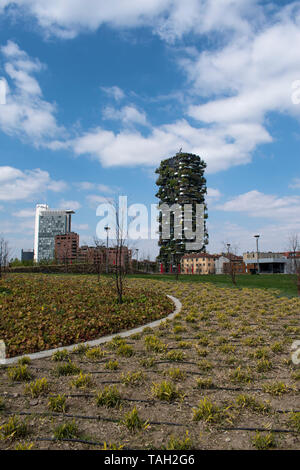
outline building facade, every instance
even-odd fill
[[[215,274],[215,261],[217,260],[217,256],[206,253],[192,253],[190,254],[186,254],[182,257],[181,262],[181,273],[184,274]]]
[[[208,236],[205,221],[207,217],[207,211],[205,203],[205,197],[207,190],[204,175],[206,164],[199,156],[192,154],[180,152],[173,157],[162,161],[156,172],[158,176],[156,183],[159,188],[156,196],[159,200],[160,211],[159,216],[159,243],[160,249],[158,260],[167,272],[176,270],[182,257],[189,252],[188,245],[194,243],[194,239],[186,236],[187,224],[195,232],[198,227],[203,227],[203,235],[201,244],[196,245],[191,251],[199,253],[205,251],[205,247],[208,242]],[[170,208],[175,205],[179,208],[178,213],[173,212],[169,213],[169,209],[165,209],[165,207]],[[200,217],[197,210],[202,203],[204,207],[204,214]]]
[[[34,251],[32,250],[23,250],[22,248],[21,253],[21,261],[24,262],[29,261],[33,261],[34,257]]]
[[[34,260],[37,262],[54,259],[55,255],[55,235],[63,235],[71,232],[71,215],[75,212],[71,210],[52,210],[46,205],[37,204],[36,208],[35,227],[34,250]]]
[[[55,235],[55,259],[60,263],[71,263],[77,260],[78,255],[79,243],[79,235],[75,232],[71,232],[61,235]]]
[[[282,274],[286,272],[288,262],[288,258],[285,254],[281,253],[267,252],[248,252],[243,254],[243,259],[246,265],[246,269],[247,273],[256,273],[258,272],[262,274]]]

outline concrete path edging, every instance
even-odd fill
[[[98,339],[87,341],[88,342],[79,343],[52,349],[30,354],[26,354],[6,359],[0,356],[0,365],[12,364],[18,362],[18,360],[24,357],[28,357],[31,359],[39,359],[52,356],[56,351],[64,350],[71,351],[75,348],[80,345],[87,346],[97,346],[104,343],[111,341],[115,336],[127,337],[133,335],[133,334],[142,332],[144,328],[149,327],[153,328],[159,326],[163,321],[172,319],[181,311],[182,305],[180,301],[176,298],[170,295],[166,296],[171,299],[175,305],[175,310],[170,314],[166,317],[163,318],[127,331],[123,331],[107,336],[102,337]]]

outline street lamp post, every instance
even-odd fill
[[[137,259],[137,272],[139,269],[139,263],[138,256],[139,250],[137,247],[136,251]]]
[[[230,245],[231,247],[230,243],[227,243],[227,251],[229,266],[229,273],[231,269],[230,251]]]
[[[106,274],[108,274],[108,246],[109,232],[110,228],[108,225],[104,227],[105,230],[107,235],[106,252]]]
[[[256,238],[256,244],[257,260],[257,273],[260,274],[259,261],[259,253],[258,242],[260,235],[254,235],[254,238]]]

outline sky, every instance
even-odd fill
[[[257,249],[254,235],[260,234],[260,251],[282,251],[288,249],[291,235],[300,232],[300,178],[299,155],[300,133],[300,1],[214,0],[90,0],[0,0],[0,235],[9,241],[13,256],[20,257],[20,250],[33,248],[35,204],[47,203],[50,208],[74,209],[72,229],[80,234],[80,244],[92,244],[100,218],[95,214],[99,204],[127,195],[128,205],[144,204],[150,214],[151,204],[158,203],[155,170],[163,159],[171,157],[179,151],[197,154],[206,162],[209,252],[220,252],[228,242],[240,253]],[[158,255],[157,240],[133,240],[132,246],[139,249],[139,259]]]

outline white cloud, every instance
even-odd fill
[[[70,200],[66,200],[62,199],[59,203],[59,204],[58,208],[64,210],[73,210],[75,211],[81,208],[82,207],[80,203],[78,201]]]
[[[76,231],[85,231],[89,230],[89,225],[87,224],[72,224],[72,228]]]
[[[289,186],[290,188],[295,189],[299,189],[300,187],[300,178],[294,178],[292,182]]]
[[[56,35],[65,38],[73,38],[82,31],[94,31],[105,24],[115,28],[135,28],[141,26],[148,26],[162,38],[168,41],[172,41],[177,38],[181,38],[185,34],[191,32],[202,34],[212,31],[238,32],[250,32],[249,19],[260,20],[263,16],[261,8],[256,0],[223,0],[219,2],[212,0],[189,0],[184,2],[180,0],[149,0],[145,1],[127,0],[112,0],[108,1],[90,0],[51,0],[3,0],[2,8],[9,6],[21,15],[28,14],[34,17],[46,33]]]
[[[209,234],[210,234],[208,250],[211,252],[217,253],[224,250],[223,242],[227,243],[231,243],[232,246],[238,246],[238,253],[241,254],[248,251],[256,251],[256,241],[254,237],[255,234],[260,234],[259,245],[259,250],[267,252],[270,251],[286,251],[290,249],[289,243],[289,239],[292,233],[300,233],[300,221],[287,220],[284,224],[273,223],[267,224],[263,223],[259,225],[256,224],[253,228],[248,228],[232,221],[226,221],[221,223],[215,222],[213,228],[209,228]]]
[[[35,215],[35,208],[30,208],[28,209],[23,209],[13,213],[12,215],[16,217],[23,218],[33,218]]]
[[[291,196],[277,197],[279,196],[265,194],[255,190],[254,190],[235,197],[221,205],[217,205],[217,209],[229,212],[241,212],[252,217],[260,217],[277,220],[283,223],[289,222],[291,219],[295,222],[300,223],[300,196],[296,196],[290,197]]]
[[[116,190],[117,189],[103,184],[99,184],[88,182],[84,181],[86,182],[83,182],[75,183],[75,186],[80,190],[97,190],[104,193],[109,193],[111,194],[115,192]]]
[[[249,125],[239,124],[228,126],[225,133],[223,127],[213,128],[201,128],[193,127],[187,120],[183,119],[171,124],[167,124],[151,129],[147,136],[132,130],[124,130],[118,133],[106,130],[100,127],[90,130],[80,137],[68,142],[68,146],[77,155],[88,155],[98,159],[104,167],[117,166],[145,165],[152,166],[158,164],[163,157],[167,158],[177,152],[179,148],[200,155],[208,164],[208,173],[226,169],[232,166],[251,162],[251,153],[257,143],[263,143],[271,141],[271,137],[261,126],[254,124]]]
[[[7,44],[0,48],[0,61],[3,57],[7,85],[6,104],[0,107],[0,129],[10,135],[16,135],[22,138],[27,138],[36,146],[41,145],[48,140],[64,134],[64,129],[57,125],[55,117],[56,107],[43,99],[41,89],[38,82],[34,76],[35,73],[39,72],[43,69],[43,65],[36,59],[30,58],[27,53],[21,50],[17,44],[12,41],[8,41]]]
[[[217,189],[208,187],[207,190],[207,197],[209,197],[209,198],[217,200],[220,199],[221,195],[222,195],[220,191]]]
[[[58,192],[63,189],[65,186],[64,182],[58,182],[51,179],[49,173],[40,169],[28,170],[20,171],[22,170],[7,166],[2,166],[0,169],[0,200],[5,201],[30,200],[44,193],[48,190]]]
[[[125,96],[125,94],[123,90],[117,86],[112,86],[110,87],[101,87],[101,90],[105,92],[108,96],[113,98],[115,101],[119,101],[122,100]]]
[[[95,194],[90,194],[92,195],[87,195],[86,198],[87,201],[91,207],[95,207],[100,204],[104,203],[108,203],[113,202],[113,200],[104,196]]]
[[[231,41],[223,47],[202,52],[196,57],[186,58],[180,62],[186,72],[194,93],[194,101],[198,95],[206,96],[206,103],[192,104],[188,107],[187,114],[202,124],[209,125],[209,129],[232,140],[234,151],[244,153],[246,158],[250,156],[252,151],[260,144],[272,142],[272,137],[267,129],[267,117],[269,112],[277,112],[287,114],[299,118],[300,114],[300,108],[292,103],[292,83],[299,78],[299,72],[300,50],[298,46],[300,39],[300,2],[294,4],[295,9],[282,8],[276,22],[269,22],[261,27],[252,35],[241,34],[239,41]]]
[[[140,111],[133,105],[128,105],[118,110],[113,107],[109,106],[105,107],[102,114],[104,119],[111,120],[120,120],[124,126],[129,126],[133,124],[138,124],[144,126],[148,126],[147,118],[144,111]]]

